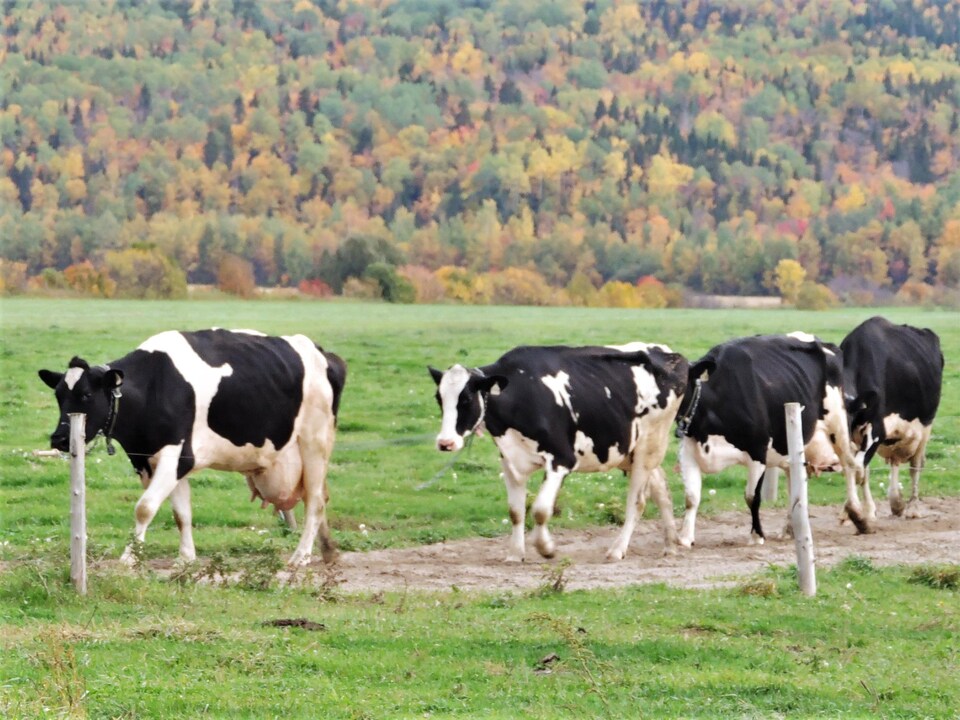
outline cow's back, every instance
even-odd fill
[[[733,340],[715,347],[693,366],[709,363],[716,365],[701,389],[700,409],[692,419],[688,434],[702,443],[711,435],[720,435],[759,462],[764,462],[769,444],[781,455],[787,454],[784,404],[792,402],[801,402],[804,442],[811,438],[822,407],[829,375],[836,375],[838,385],[840,372],[839,358],[834,355],[834,368],[830,367],[831,352],[816,340],[810,342],[786,336],[757,336]]]
[[[917,419],[924,425],[931,424],[938,409],[942,386],[943,357],[938,336],[933,331],[906,325],[896,325],[881,317],[873,317],[863,322],[847,335],[841,344],[844,369],[844,391],[854,397],[874,392],[879,400],[877,407],[880,417],[894,412],[907,421]]]

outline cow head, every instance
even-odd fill
[[[70,362],[66,374],[42,369],[38,373],[41,380],[55,391],[60,411],[59,423],[50,438],[51,448],[63,451],[69,451],[69,415],[73,413],[86,413],[85,441],[89,442],[104,428],[110,418],[113,399],[112,394],[123,382],[123,372],[103,366],[90,367],[87,362],[75,356]]]
[[[431,367],[427,368],[437,385],[436,399],[442,411],[441,428],[436,440],[437,449],[446,452],[459,450],[463,447],[465,438],[474,433],[483,421],[487,396],[494,386],[501,388],[506,387],[507,381],[503,376],[497,375],[488,376],[475,369],[468,369],[458,364],[443,372]]]

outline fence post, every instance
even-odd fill
[[[86,559],[86,545],[87,541],[86,528],[85,497],[85,413],[70,413],[70,439],[71,515],[71,571],[70,576],[75,588],[80,595],[87,594]]]
[[[794,533],[797,558],[798,578],[801,592],[807,596],[814,596],[816,592],[815,562],[813,542],[808,513],[807,484],[804,455],[801,418],[801,407],[798,402],[785,403],[785,413],[790,473],[790,496],[791,520]]]

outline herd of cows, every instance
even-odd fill
[[[629,478],[624,526],[607,553],[608,560],[622,560],[648,497],[659,506],[666,547],[693,545],[703,476],[740,463],[749,470],[745,498],[752,515],[751,542],[764,542],[759,513],[761,484],[767,468],[788,468],[784,403],[800,402],[806,464],[813,471],[842,471],[846,481],[846,512],[860,534],[873,532],[877,509],[870,493],[868,465],[876,453],[891,465],[888,496],[893,514],[915,514],[925,450],[939,403],[944,361],[936,333],[874,317],[854,328],[838,347],[802,332],[733,339],[718,345],[693,363],[664,345],[638,342],[603,347],[520,346],[484,367],[431,369],[442,414],[436,449],[447,452],[461,450],[467,437],[485,428],[499,449],[512,527],[506,561],[524,560],[527,480],[541,468],[545,475],[532,507],[534,546],[543,557],[553,557],[556,546],[547,528],[561,484],[568,473],[622,470]],[[272,337],[251,331],[213,329],[194,332],[167,331],[154,336],[120,359],[95,367],[74,356],[64,373],[40,369],[39,377],[54,390],[62,416],[50,439],[53,449],[69,450],[69,414],[85,413],[87,442],[102,434],[123,447],[145,487],[135,507],[135,541],[141,542],[161,503],[169,496],[180,535],[180,559],[194,561],[189,474],[204,467],[244,473],[253,497],[286,512],[304,500],[304,527],[290,565],[306,564],[318,539],[325,561],[336,556],[326,517],[328,468],[348,366],[341,358],[320,348],[303,335]],[[679,535],[662,465],[675,424],[686,508]],[[897,469],[906,462],[913,483],[909,503],[903,503]],[[133,548],[128,546],[122,559],[133,562]]]

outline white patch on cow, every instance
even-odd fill
[[[578,429],[574,442],[574,450],[578,459],[572,470],[578,472],[601,472],[622,466],[626,458],[619,450],[615,444],[608,448],[606,462],[601,462],[595,451],[593,439],[589,437]]]
[[[564,371],[560,371],[554,376],[546,375],[541,378],[541,382],[553,393],[556,404],[561,407],[566,407],[575,422],[578,420],[578,415],[573,409],[569,389],[569,375]]]
[[[689,438],[690,442],[684,444],[688,457],[696,463],[702,473],[713,474],[718,473],[731,466],[739,464],[745,465],[751,461],[749,454],[730,443],[723,435],[709,435],[706,441],[701,443]]]
[[[638,341],[634,341],[626,344],[618,345],[605,345],[604,347],[626,353],[634,353],[643,351],[647,351],[651,349],[658,349],[664,352],[668,353],[672,352],[668,346],[662,344],[646,343]]]
[[[634,366],[631,368],[637,393],[637,403],[635,407],[635,412],[640,413],[646,408],[652,408],[657,406],[660,389],[654,376],[647,369],[642,366]]]
[[[816,339],[813,335],[806,332],[800,331],[794,331],[786,335],[804,342],[812,343],[816,341]]]
[[[919,449],[925,445],[929,438],[931,428],[922,424],[919,419],[904,420],[897,412],[883,417],[885,436],[885,442],[879,446],[877,452],[885,461],[893,463],[901,463],[909,461],[916,455]]]
[[[64,381],[68,389],[72,391],[82,376],[85,371],[84,368],[76,367],[72,367],[67,370],[64,376]]]
[[[437,437],[437,443],[453,441],[455,450],[459,450],[463,447],[464,437],[458,434],[456,430],[458,416],[457,405],[460,395],[470,378],[470,372],[464,367],[458,364],[448,369],[442,376],[438,388],[438,392],[440,397],[442,414],[440,431]]]
[[[609,388],[610,387],[604,386],[604,389],[607,399],[611,399],[612,398],[612,394]]]
[[[545,465],[547,454],[539,452],[537,442],[514,429],[510,428],[501,436],[494,438],[503,460],[515,477],[525,478]]]

